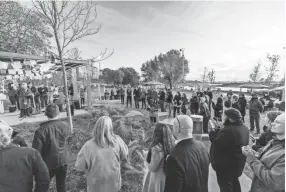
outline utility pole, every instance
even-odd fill
[[[180,50],[182,53],[182,67],[183,77],[182,81],[183,85],[183,90],[184,88],[184,79],[185,75],[184,64],[184,50],[186,49],[182,48]]]

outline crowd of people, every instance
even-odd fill
[[[17,85],[12,83],[8,84],[8,91],[7,93],[12,106],[9,107],[9,111],[12,112],[16,111],[17,109],[20,110],[20,118],[27,117],[38,114],[41,114],[47,105],[53,103],[58,105],[60,112],[64,112],[65,100],[66,97],[63,91],[63,86],[55,86],[55,84],[51,84],[50,86],[44,86],[44,84],[40,84],[39,86],[35,86],[30,82],[28,83],[21,83]],[[74,105],[73,100],[74,92],[72,84],[68,84],[68,88],[69,96],[71,103],[71,112],[74,116]],[[85,96],[86,90],[82,85],[79,89],[80,97],[80,106],[85,106]]]
[[[211,165],[216,173],[219,187],[221,192],[241,192],[241,187],[238,179],[242,174],[245,163],[249,164],[253,172],[253,178],[250,192],[270,192],[285,191],[285,113],[280,111],[272,111],[267,113],[270,122],[266,126],[272,137],[265,143],[259,143],[250,144],[249,140],[250,136],[249,128],[245,126],[240,111],[232,107],[223,111],[223,124],[214,123],[214,126],[209,127],[209,136],[211,143],[210,153],[202,142],[193,138],[193,122],[191,117],[187,115],[177,115],[172,125],[159,122],[155,125],[152,142],[145,156],[148,169],[143,184],[143,192],[187,192],[191,191],[208,192],[209,165]],[[57,192],[66,192],[66,182],[68,155],[67,144],[69,128],[67,124],[58,119],[59,109],[56,104],[49,104],[45,111],[48,121],[41,123],[39,128],[35,131],[31,149],[4,120],[0,122],[0,154],[1,158],[0,187],[0,192],[31,192],[34,187],[34,192],[48,192],[51,178],[55,177]],[[107,192],[118,192],[121,187],[121,168],[122,164],[128,163],[128,147],[121,138],[113,133],[113,127],[111,118],[107,116],[102,116],[97,121],[92,132],[92,138],[83,145],[78,154],[75,164],[75,169],[86,174],[87,187],[88,191]],[[36,182],[33,188],[33,181]]]

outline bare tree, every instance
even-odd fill
[[[69,1],[35,1],[33,3],[36,10],[39,15],[46,19],[47,23],[52,29],[56,41],[59,58],[62,66],[63,76],[64,80],[65,94],[67,97],[66,102],[69,107],[70,106],[70,102],[68,97],[69,93],[68,93],[66,73],[64,61],[63,57],[67,51],[69,45],[75,41],[85,37],[97,34],[100,28],[100,24],[98,27],[94,28],[95,21],[97,17],[96,5],[94,2],[84,1],[75,1],[77,2]],[[73,133],[73,128],[70,107],[67,108],[71,133]]]
[[[201,79],[203,83],[207,82],[208,74],[206,66],[204,69],[203,76],[202,74]]]
[[[276,73],[280,70],[278,68],[280,57],[281,56],[273,54],[272,57],[269,53],[267,56],[267,58],[269,61],[270,62],[269,65],[265,67],[265,69],[267,73],[267,77],[266,82],[267,84],[271,84],[272,81],[276,78],[278,74]]]
[[[210,83],[214,83],[215,81],[215,72],[213,68],[208,74],[208,78],[210,82]]]
[[[261,72],[260,73],[261,67],[261,63],[259,60],[258,62],[254,67],[252,72],[249,76],[250,80],[255,83],[259,81],[260,80]]]

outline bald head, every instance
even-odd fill
[[[173,128],[174,134],[177,138],[178,139],[182,139],[192,137],[193,127],[193,123],[192,118],[186,115],[178,115],[174,120]]]

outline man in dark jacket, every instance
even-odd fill
[[[190,108],[191,114],[195,114],[197,115],[199,111],[199,105],[200,107],[199,100],[196,93],[193,93],[192,98],[190,100]]]
[[[260,113],[262,113],[264,109],[263,105],[262,104],[258,99],[257,94],[253,93],[252,92],[252,97],[250,101],[249,102],[249,107],[250,123],[251,131],[254,131],[254,128],[256,125],[257,134],[260,134]],[[255,122],[255,126],[254,127],[254,122]]]
[[[161,112],[166,112],[165,105],[165,94],[164,90],[161,90],[160,92],[159,101]]]
[[[38,89],[38,93],[39,92],[41,96],[40,96],[42,108],[45,108],[46,107],[48,103],[47,104],[48,100],[48,89],[49,88],[45,87],[44,86],[42,83]]]
[[[216,171],[217,179],[221,192],[240,192],[241,190],[240,184],[238,179],[242,174],[245,165],[246,159],[242,153],[241,146],[247,146],[249,142],[249,131],[247,127],[243,125],[241,113],[237,109],[231,108],[226,110],[225,109],[225,113],[224,128],[221,129],[211,130],[209,134],[209,137],[212,144],[211,145],[210,154],[212,167]]]
[[[171,104],[172,106],[173,100],[173,95],[171,90],[166,88],[167,94],[166,103],[167,103],[166,107],[168,110],[168,117],[171,117],[172,108]]]
[[[212,104],[213,94],[210,88],[207,89],[207,94],[209,97],[209,101],[208,106],[211,113]]]
[[[205,145],[201,142],[194,139],[192,134],[193,130],[193,121],[189,116],[185,115],[179,115],[174,119],[173,129],[174,135],[177,139],[176,146],[167,158],[166,167],[166,174],[165,187],[164,192],[208,192],[208,186],[209,164],[209,156]]]
[[[41,124],[39,129],[35,133],[32,145],[32,147],[38,150],[42,156],[47,165],[50,174],[50,178],[56,177],[57,192],[65,192],[66,190],[65,186],[65,182],[67,171],[67,161],[68,155],[67,144],[67,140],[69,128],[66,124],[58,119],[59,111],[58,106],[54,104],[51,104],[47,106],[45,113],[49,120]]]
[[[13,133],[13,129],[5,122],[1,120],[0,123],[0,170],[0,192],[32,192],[34,187],[34,192],[48,192],[50,180],[48,170],[46,165],[38,151],[34,149],[26,147],[19,147],[11,142],[11,138]],[[33,176],[35,179],[35,184],[33,188]]]

